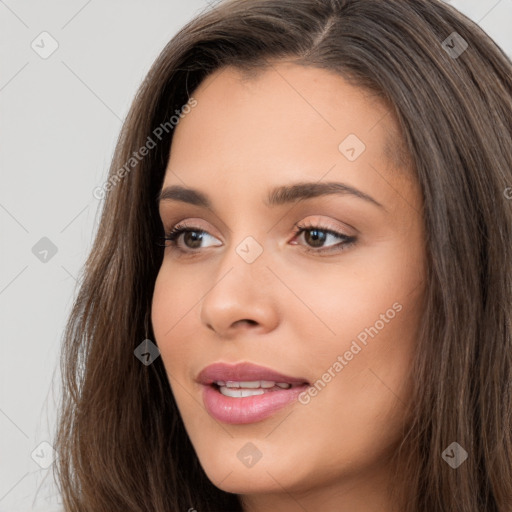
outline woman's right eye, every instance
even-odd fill
[[[201,243],[209,238],[216,240],[218,240],[203,229],[190,226],[177,225],[163,237],[165,247],[172,247],[185,252],[190,252],[199,249],[211,246],[218,246],[222,244],[211,243],[208,245],[201,245]]]

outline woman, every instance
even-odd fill
[[[375,511],[508,511],[512,504],[511,382],[512,242],[512,65],[480,27],[438,0],[229,0],[187,24],[164,49],[139,90],[123,127],[107,182],[95,193],[106,197],[101,222],[66,332],[63,355],[64,397],[57,440],[58,470],[66,511],[293,511],[298,510]]]

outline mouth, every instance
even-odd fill
[[[259,422],[273,415],[278,411],[296,401],[299,395],[311,385],[305,378],[288,376],[271,369],[249,363],[242,363],[231,365],[219,362],[206,367],[200,373],[196,381],[203,385],[203,403],[208,414],[218,421],[233,424],[245,424]]]

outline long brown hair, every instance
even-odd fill
[[[182,110],[206,75],[228,65],[255,72],[279,58],[335,72],[386,101],[398,120],[411,169],[423,193],[428,269],[426,300],[413,368],[412,419],[396,454],[397,503],[407,503],[406,510],[422,512],[504,512],[512,509],[512,191],[512,65],[504,53],[476,24],[440,0],[228,0],[188,23],[164,48],[139,90],[123,126],[112,163],[98,232],[80,279],[80,288],[64,335],[62,358],[63,392],[56,446],[59,455],[56,467],[66,511],[99,512],[242,511],[240,497],[217,489],[207,478],[192,447],[174,401],[161,357],[145,366],[134,355],[134,350],[145,338],[155,341],[149,319],[154,284],[164,252],[156,240],[163,235],[156,202],[164,176],[174,129],[168,119]],[[469,455],[457,469],[446,462],[445,450],[456,441]],[[150,138],[155,144],[143,158],[139,154]]]

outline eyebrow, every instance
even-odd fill
[[[295,202],[301,200],[322,196],[335,194],[340,195],[349,195],[360,199],[370,203],[386,211],[385,207],[379,202],[367,194],[353,187],[343,183],[335,182],[300,182],[290,185],[280,186],[269,191],[265,204],[268,206],[277,206]],[[164,188],[159,194],[157,198],[158,205],[163,201],[178,201],[202,207],[208,208],[212,208],[212,203],[208,196],[198,190],[177,185],[173,185]]]

